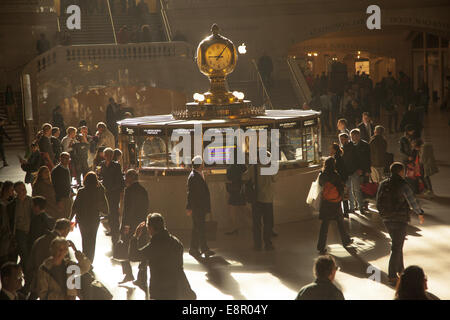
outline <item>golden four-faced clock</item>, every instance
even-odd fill
[[[213,34],[204,39],[199,45],[197,51],[197,63],[200,71],[210,79],[211,86],[209,92],[204,93],[208,103],[215,104],[226,104],[233,100],[233,95],[229,91],[225,80],[227,75],[234,71],[237,60],[237,52],[233,43],[228,39],[220,35],[218,26],[214,24],[211,30]]]

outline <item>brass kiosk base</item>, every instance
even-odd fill
[[[265,111],[265,107],[255,107],[251,105],[250,101],[244,100],[245,101],[221,105],[217,105],[213,104],[192,102],[186,104],[186,110],[181,110],[173,111],[172,114],[175,119],[191,120],[196,119],[225,119],[248,118],[253,116],[264,115]]]

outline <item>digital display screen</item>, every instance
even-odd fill
[[[210,163],[226,163],[227,161],[231,161],[234,151],[235,153],[236,146],[226,146],[222,147],[207,147],[207,155]]]

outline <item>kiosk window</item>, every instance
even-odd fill
[[[162,167],[166,166],[166,144],[164,140],[160,137],[156,136],[149,136],[142,142],[140,161],[141,159],[141,167]]]
[[[303,143],[302,145],[303,140],[302,133],[301,129],[280,129],[280,161],[295,160],[304,160],[303,151]]]
[[[140,146],[140,156],[139,158],[141,167],[165,167],[167,163],[167,147],[164,138],[161,134],[161,130],[143,129],[143,134],[141,137]]]
[[[168,166],[173,168],[173,167],[177,168],[179,167],[184,168],[182,167],[187,167],[186,163],[190,163],[192,155],[194,148],[194,138],[193,129],[176,129],[169,133],[168,144],[169,145],[168,152]],[[176,145],[183,143],[183,139],[185,139],[187,133],[191,134],[190,135],[191,142],[190,144],[191,150],[186,150],[188,154],[184,155],[183,150],[179,150],[173,154],[175,154],[175,160],[172,159],[172,152]],[[172,133],[177,133],[183,136],[177,141],[171,141],[171,137]]]

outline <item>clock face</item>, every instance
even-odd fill
[[[205,53],[205,59],[208,66],[214,70],[222,70],[228,67],[231,63],[232,57],[232,53],[229,47],[224,44],[220,43],[215,43],[208,47]]]

